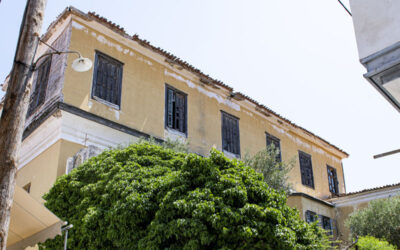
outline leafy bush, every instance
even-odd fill
[[[174,140],[169,138],[162,142],[157,142],[155,138],[153,137],[149,137],[151,138],[140,138],[138,142],[138,144],[146,143],[164,147],[164,148],[168,149],[172,149],[174,151],[184,153],[192,153],[192,152],[189,147],[189,141],[187,141],[183,142],[177,139]]]
[[[382,240],[380,240],[371,236],[364,236],[366,237],[361,237],[358,239],[357,246],[358,246],[360,250],[396,250],[397,248],[386,241]]]
[[[369,202],[368,208],[356,211],[350,215],[345,224],[351,229],[353,236],[373,236],[382,239],[386,239],[390,243],[400,248],[400,197],[384,199]]]
[[[158,249],[162,248],[177,249],[185,248],[190,249],[320,249],[326,247],[328,243],[324,233],[315,225],[309,225],[300,219],[297,211],[287,206],[285,195],[268,187],[261,175],[239,161],[226,159],[222,153],[212,149],[210,157],[205,158],[192,154],[181,153],[148,143],[140,143],[121,149],[109,150],[89,160],[68,174],[60,177],[45,197],[47,207],[62,219],[72,223],[74,227],[69,233],[68,246],[72,249]],[[63,238],[59,236],[46,242],[40,246],[49,249],[62,249]]]
[[[256,171],[262,173],[264,177],[264,181],[272,188],[287,193],[290,191],[291,186],[288,182],[288,174],[294,165],[293,161],[286,163],[281,161],[276,157],[280,154],[279,149],[275,148],[273,144],[265,149],[256,153],[253,157],[248,154],[245,155],[243,161],[247,165],[253,167]]]

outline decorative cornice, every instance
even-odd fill
[[[63,102],[59,102],[58,105],[59,109],[84,118],[95,122],[128,134],[139,138],[143,138],[148,139],[151,137],[155,139],[155,140],[159,142],[163,142],[164,140],[155,136],[153,136],[135,129],[115,122],[104,118],[89,112],[83,110],[76,107]]]
[[[335,206],[331,203],[317,198],[309,195],[305,193],[299,192],[293,192],[295,193],[290,193],[289,196],[300,196],[317,202],[330,207],[334,207]]]

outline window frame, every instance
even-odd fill
[[[322,229],[326,230],[327,235],[333,235],[333,222],[331,218],[323,215],[320,216],[321,220],[320,225]],[[325,225],[328,225],[324,223],[327,222],[329,227],[327,228],[326,229]]]
[[[282,158],[280,140],[278,137],[272,135],[267,132],[265,132],[266,136],[266,146],[268,147],[272,142],[276,148],[276,144],[275,146],[274,142],[277,142],[279,151],[279,155],[277,155],[277,162],[282,162]],[[269,144],[268,145],[269,138],[272,141],[270,141],[271,143]]]
[[[300,172],[302,185],[303,185],[310,188],[315,189],[315,184],[313,172],[312,161],[312,157],[311,155],[299,150],[299,160]],[[305,166],[302,166],[301,162],[301,156],[309,157],[310,161],[311,177],[312,185],[308,185],[303,177],[303,171],[302,171]]]
[[[50,55],[41,62],[36,71],[37,71],[34,88],[30,95],[29,101],[29,105],[27,113],[27,117],[31,115],[44,104],[46,98],[47,90],[52,63],[52,55]],[[34,100],[33,99],[38,87],[38,83],[40,88],[38,91],[39,91],[36,95],[37,97],[35,106],[32,106]],[[44,67],[48,67],[46,74],[44,77],[44,81],[39,82],[42,77]]]
[[[337,171],[334,167],[327,165],[328,184],[329,190],[332,194],[337,195],[339,195],[339,184],[337,175]],[[335,190],[333,191],[331,190],[330,175],[330,170],[333,170],[333,172],[332,172],[334,176],[332,181],[335,183],[333,183]]]
[[[91,92],[91,97],[92,99],[111,107],[118,110],[121,110],[122,100],[122,87],[123,69],[124,63],[98,50],[95,50],[95,57],[93,73],[92,85]],[[119,92],[117,95],[118,104],[113,103],[106,100],[100,97],[95,95],[97,83],[97,76],[99,57],[103,57],[103,58],[120,67],[119,76],[118,74],[117,84]]]
[[[305,221],[308,223],[312,223],[318,221],[318,217],[317,213],[310,210],[306,210],[305,213]],[[308,220],[311,218],[313,218],[312,220]]]
[[[165,110],[164,108],[165,114],[165,120],[164,125],[165,129],[169,129],[177,132],[187,137],[188,133],[188,110],[187,106],[188,106],[187,94],[176,88],[166,83],[165,86]],[[174,91],[174,94],[179,93],[179,94],[184,96],[184,122],[184,132],[181,131],[172,127],[168,126],[168,90],[170,90]]]
[[[221,111],[221,130],[222,148],[223,152],[228,152],[226,153],[232,154],[239,158],[240,158],[241,154],[240,139],[240,127],[239,123],[240,119],[237,117],[226,112],[222,110]],[[226,143],[224,139],[224,116],[225,116],[236,121],[237,127],[237,141],[238,145],[237,146],[238,152],[231,152],[227,150],[225,150],[225,147]]]

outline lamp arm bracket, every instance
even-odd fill
[[[34,71],[38,68],[36,68],[38,62],[42,59],[48,56],[50,56],[56,54],[56,55],[72,53],[77,54],[80,59],[81,55],[78,51],[54,51],[56,52],[52,52],[46,53],[42,55],[32,64],[31,69],[33,71]]]

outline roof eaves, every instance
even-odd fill
[[[353,192],[342,194],[339,195],[338,198],[343,197],[351,196],[352,195],[356,195],[373,191],[382,190],[380,189],[390,188],[398,186],[400,187],[400,183],[396,183],[394,184],[390,184],[383,186],[377,187],[366,189],[361,190],[359,191]]]
[[[327,201],[323,200],[320,199],[313,196],[309,195],[305,193],[299,192],[293,192],[295,193],[290,193],[289,196],[299,196],[315,201],[330,207],[334,207],[335,206],[331,203]]]

